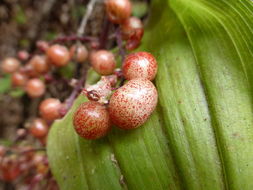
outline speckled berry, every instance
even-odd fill
[[[100,50],[92,53],[90,58],[91,64],[93,68],[98,74],[103,75],[108,75],[112,74],[116,66],[116,61],[114,55],[110,52],[106,50]]]
[[[81,137],[88,139],[96,139],[105,136],[110,129],[111,127],[110,119],[109,118],[109,114],[106,107],[103,105],[97,102],[93,101],[89,101],[81,104],[75,113],[73,119],[73,124],[76,131]]]
[[[64,46],[56,44],[55,44],[51,46],[46,50],[46,53],[48,57],[51,62],[51,64],[56,65],[54,66],[61,67],[67,65],[70,59],[70,54],[68,49]]]
[[[61,106],[61,102],[57,99],[53,98],[50,98],[43,100],[40,105],[39,108],[40,113],[41,117],[45,119],[46,120],[51,121],[57,119],[61,117],[60,110]]]
[[[156,60],[153,55],[147,52],[136,52],[138,53],[133,53],[127,56],[123,64],[123,69],[122,67],[124,77],[128,80],[138,78],[144,78],[149,80],[153,80],[155,78],[157,71],[157,64]]]
[[[107,0],[105,1],[106,5],[106,11],[110,21],[114,23],[119,24],[125,21],[131,15],[132,7],[131,2],[128,0]]]
[[[145,123],[151,114],[154,110],[157,104],[157,100],[158,96],[157,91],[155,87],[152,82],[146,79],[139,78],[137,79],[133,79],[128,82],[120,88],[114,92],[114,93],[111,97],[109,105],[109,112],[110,118],[113,123],[120,128],[125,129],[131,129],[136,128],[140,126]]]

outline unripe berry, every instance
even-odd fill
[[[116,61],[114,55],[110,52],[106,50],[100,50],[96,52],[93,52],[90,59],[91,59],[91,64],[94,70],[101,75],[108,75],[112,74],[116,66]]]
[[[44,100],[43,100],[40,105],[39,108],[40,113],[41,117],[45,119],[46,120],[51,121],[57,119],[61,117],[60,113],[61,103],[58,99],[53,98],[49,98]]]
[[[11,77],[12,85],[15,87],[21,87],[25,85],[28,79],[26,75],[24,73],[18,72],[14,72],[16,73],[13,73]]]
[[[139,18],[135,17],[130,17],[124,23],[123,22],[121,26],[122,38],[125,40],[127,40],[134,37],[140,40],[142,38],[144,31],[142,22]]]
[[[131,2],[128,0],[106,0],[106,10],[109,20],[114,23],[119,24],[125,21],[131,15],[132,7]]]
[[[51,46],[47,49],[46,53],[49,59],[53,65],[60,67],[67,65],[70,59],[70,55],[68,49],[66,47],[61,45],[56,44]]]
[[[26,87],[26,89],[25,87],[27,93],[30,97],[34,98],[42,96],[45,92],[45,84],[39,79],[38,79],[34,78],[36,79],[31,79],[27,82]]]
[[[124,77],[128,80],[138,78],[144,78],[149,80],[153,80],[155,78],[157,71],[157,64],[156,60],[153,55],[147,52],[138,52],[128,55],[125,59],[123,65],[123,69],[122,67]]]
[[[18,70],[18,69],[20,65],[20,62],[15,58],[9,57],[7,58],[6,58],[2,61],[1,68],[4,73],[12,73]]]
[[[49,65],[46,57],[45,56],[35,55],[29,62],[28,64],[31,64],[35,71],[35,72],[43,74],[49,71],[50,65]]]
[[[105,106],[97,102],[93,101],[89,101],[81,104],[75,113],[73,119],[73,124],[76,131],[81,137],[88,139],[96,139],[106,135],[109,130],[110,130],[111,126],[111,125],[108,112]]]
[[[88,52],[87,48],[83,45],[73,45],[70,49],[70,57],[76,61],[80,63],[81,63],[87,60],[88,56]]]
[[[36,118],[31,124],[30,128],[29,129],[30,133],[35,137],[37,138],[41,138],[46,136],[48,132],[48,128],[49,128],[45,120],[38,118]]]
[[[117,90],[115,92],[111,97],[109,105],[109,112],[111,121],[120,128],[125,129],[131,129],[136,128],[144,124],[154,110],[157,104],[157,91],[155,87],[152,82],[146,79],[139,78],[131,80]]]

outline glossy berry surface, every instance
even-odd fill
[[[124,21],[121,26],[122,38],[126,40],[131,38],[132,37],[136,37],[139,41],[142,38],[144,31],[143,25],[141,20],[139,18],[135,17],[131,17]]]
[[[50,66],[49,65],[47,60],[45,56],[35,55],[29,62],[28,64],[31,64],[35,71],[35,72],[43,74],[49,71]]]
[[[127,56],[124,61],[122,71],[123,69],[123,74],[126,79],[128,80],[138,78],[144,78],[149,80],[153,80],[155,78],[157,71],[157,64],[156,60],[153,55],[147,52],[136,52],[138,53],[133,53]]]
[[[70,55],[72,59],[80,63],[81,63],[87,60],[88,56],[88,52],[87,48],[83,45],[73,45],[70,49]]]
[[[20,65],[20,62],[15,58],[9,57],[5,59],[4,59],[1,64],[1,68],[4,73],[12,73],[18,70],[18,69]]]
[[[109,130],[110,130],[111,126],[110,120],[109,118],[109,114],[105,106],[97,102],[93,101],[89,101],[89,102],[82,103],[77,110],[74,115],[73,122],[74,127],[77,133],[82,137],[88,139],[96,139],[106,135]]]
[[[94,70],[101,75],[108,75],[112,74],[116,66],[116,61],[114,56],[111,52],[104,50],[98,50],[100,51],[93,52],[90,59],[91,59],[91,64]]]
[[[66,47],[61,45],[56,44],[51,46],[47,49],[46,53],[49,59],[53,65],[60,67],[67,65],[70,59],[70,55],[68,49]]]
[[[114,93],[111,97],[109,105],[109,110],[110,118],[113,123],[120,128],[125,129],[131,129],[136,128],[144,124],[154,110],[157,104],[157,91],[155,87],[152,82],[146,79],[139,78],[131,80],[114,92]]]
[[[29,130],[30,132],[34,137],[41,138],[46,136],[48,132],[48,126],[45,120],[38,118],[36,119],[32,122],[30,127]]]
[[[27,82],[26,87],[25,89],[27,93],[30,97],[34,98],[42,96],[45,92],[45,84],[39,79],[34,78],[36,79],[31,79]]]
[[[18,72],[16,72],[12,74],[11,79],[12,85],[15,87],[20,87],[25,86],[26,83],[28,79],[26,75],[24,73]]]
[[[117,24],[123,23],[131,14],[132,8],[131,2],[128,0],[106,0],[106,11],[110,21]]]
[[[61,102],[57,99],[53,98],[49,98],[44,100],[43,100],[40,105],[39,108],[40,113],[41,117],[45,119],[46,120],[52,121],[53,120],[60,118],[61,116],[59,111],[61,107]]]

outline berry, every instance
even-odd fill
[[[106,135],[109,130],[110,130],[111,126],[111,125],[108,112],[105,106],[97,102],[93,101],[89,101],[81,104],[75,113],[73,119],[73,124],[76,131],[81,137],[88,139],[96,139]]]
[[[7,156],[3,158],[0,164],[0,177],[2,180],[10,182],[14,180],[18,177],[19,177],[21,172],[19,166],[19,162],[18,164],[16,155],[11,155],[9,156],[7,158]]]
[[[22,51],[19,51],[17,55],[20,60],[25,61],[30,57],[28,56],[30,56],[28,52],[24,50],[20,50]]]
[[[29,63],[27,64],[19,70],[27,75],[27,76],[32,78],[40,76],[39,75],[39,73],[37,72],[32,64]]]
[[[43,100],[40,105],[39,108],[41,117],[47,120],[51,121],[57,119],[61,117],[60,112],[59,113],[61,106],[61,102],[57,99],[53,98],[49,98],[44,100]]]
[[[31,64],[35,71],[35,72],[43,74],[49,71],[50,66],[49,65],[46,57],[45,56],[35,55],[29,62],[28,64]]]
[[[36,118],[31,124],[30,128],[29,129],[30,133],[35,137],[38,138],[42,138],[46,136],[48,132],[48,128],[49,128],[45,120],[38,118]]]
[[[37,48],[44,52],[49,48],[49,46],[48,42],[41,40],[37,41],[36,44]]]
[[[99,51],[92,53],[91,58],[91,64],[94,70],[98,73],[102,75],[108,75],[112,74],[116,66],[116,61],[114,56],[111,52],[104,50],[99,50]]]
[[[132,37],[134,37],[139,40],[142,38],[144,31],[142,22],[139,18],[135,17],[130,17],[124,23],[123,22],[121,26],[122,38],[125,40],[127,40],[131,38]]]
[[[26,87],[26,89],[25,87],[27,93],[30,97],[34,98],[42,96],[45,92],[46,88],[45,90],[45,84],[39,79],[38,79],[34,78],[36,79],[31,79],[27,82]]]
[[[133,79],[128,82],[116,91],[111,97],[109,105],[109,113],[111,121],[120,128],[125,129],[131,129],[136,128],[144,124],[154,110],[157,104],[157,91],[155,87],[151,81],[141,78]]]
[[[80,63],[81,63],[87,60],[88,56],[88,52],[87,48],[83,45],[73,45],[70,49],[70,57],[74,59],[76,61]],[[76,48],[77,47],[79,48]]]
[[[114,23],[118,24],[123,23],[126,19],[130,17],[132,9],[132,6],[130,1],[128,0],[106,0],[105,4],[106,6],[106,10],[109,20]]]
[[[157,71],[157,64],[156,60],[153,55],[147,52],[136,52],[138,53],[133,53],[127,56],[124,61],[122,71],[123,69],[123,74],[126,79],[128,80],[138,78],[144,78],[149,80],[153,80],[155,78]]]
[[[51,46],[47,49],[46,53],[49,59],[52,63],[54,65],[60,67],[67,65],[70,59],[70,55],[68,49],[64,46],[56,44]]]
[[[13,73],[11,77],[12,85],[16,87],[20,87],[25,86],[26,83],[28,79],[26,75],[24,73],[20,72],[17,72]]]
[[[18,70],[18,69],[20,65],[20,62],[15,58],[9,57],[7,58],[2,61],[1,68],[4,73],[12,73]]]

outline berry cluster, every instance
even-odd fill
[[[158,96],[156,88],[151,81],[155,78],[157,71],[157,62],[153,55],[147,52],[142,52],[132,53],[124,58],[122,66],[116,69],[116,60],[113,54],[106,50],[99,50],[91,54],[90,59],[92,67],[98,74],[103,75],[97,84],[86,87],[82,93],[85,94],[90,101],[81,104],[76,111],[73,118],[73,124],[76,131],[81,137],[88,139],[96,139],[105,136],[111,128],[112,124],[113,124],[122,129],[133,129],[138,127],[145,123],[156,107]],[[108,17],[110,21],[120,26],[120,34],[122,39],[126,40],[125,49],[130,50],[134,49],[139,46],[144,31],[142,23],[140,19],[131,16],[131,2],[128,0],[107,0],[105,5]],[[125,79],[129,81],[124,84]]]

